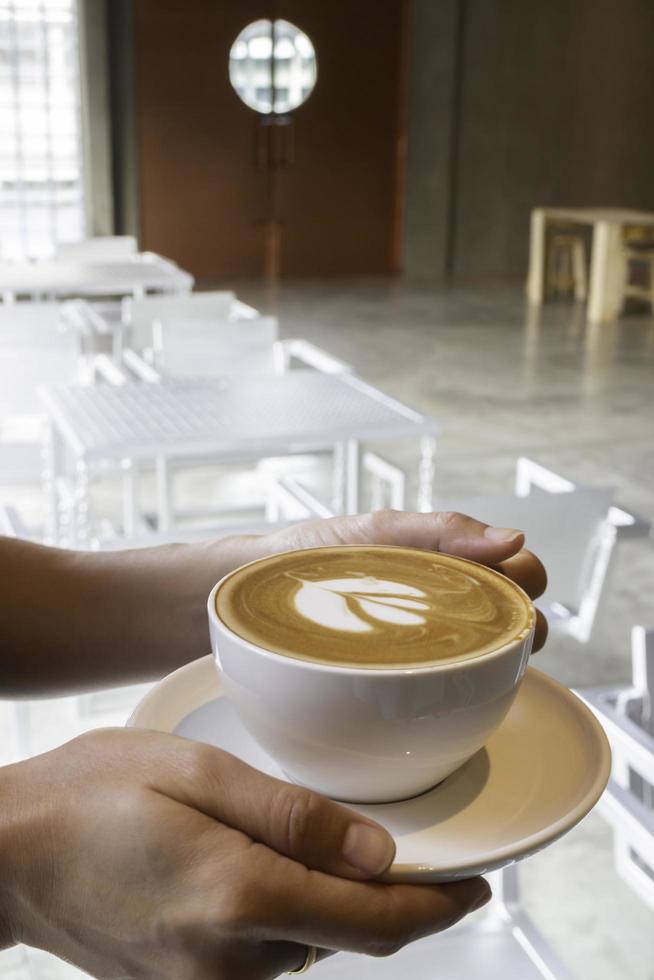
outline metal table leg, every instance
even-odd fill
[[[420,512],[430,512],[433,508],[435,467],[436,441],[435,437],[428,435],[421,436],[420,447],[419,480],[417,506]]]
[[[170,530],[172,521],[171,508],[171,481],[167,458],[164,456],[158,456],[155,461],[156,477],[157,509],[157,526],[159,533]]]
[[[571,974],[526,913],[522,905],[519,881],[519,870],[517,864],[512,864],[491,876],[494,895],[494,902],[489,908],[491,912],[499,916],[509,931],[513,939],[524,951],[540,974],[548,980],[572,980]]]
[[[370,490],[369,508],[373,511],[382,509],[385,505],[397,510],[405,510],[405,495],[406,475],[402,469],[372,451],[365,451],[362,458],[362,470],[369,476]]]
[[[61,439],[53,423],[49,421],[44,432],[44,440],[42,446],[42,483],[44,492],[45,512],[45,544],[58,545],[60,538],[59,513],[59,504],[57,488],[58,481],[63,475],[62,459],[63,455],[63,448],[61,444]]]
[[[71,546],[76,547],[84,547],[88,540],[89,518],[89,476],[87,464],[82,458],[76,461],[74,494],[71,521]]]
[[[332,478],[332,498],[331,500],[332,510],[335,515],[343,514],[345,509],[345,443],[339,442],[333,446]]]
[[[359,478],[359,441],[352,439],[345,442],[345,513],[349,515],[360,513]]]
[[[136,481],[137,477],[135,464],[133,460],[126,459],[121,462],[122,477],[123,529],[123,534],[128,538],[132,537],[136,534],[137,518]]]

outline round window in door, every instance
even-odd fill
[[[312,92],[317,80],[317,65],[314,47],[308,36],[290,22],[280,19],[273,20],[261,19],[250,24],[239,34],[231,48],[229,62],[229,75],[232,86],[246,105],[262,114],[285,114],[302,105]]]

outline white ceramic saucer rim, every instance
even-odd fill
[[[565,834],[584,818],[597,803],[609,780],[611,769],[611,750],[603,729],[593,713],[573,692],[548,675],[530,666],[529,672],[537,677],[537,682],[550,687],[560,697],[568,701],[594,733],[599,753],[599,762],[593,781],[582,798],[568,812],[539,831],[515,841],[509,845],[486,852],[484,856],[485,868],[480,870],[479,857],[467,863],[458,862],[449,866],[442,862],[436,867],[426,862],[394,864],[385,877],[389,880],[400,878],[405,881],[431,874],[444,878],[448,875],[464,876],[467,870],[472,874],[479,874],[505,865],[543,848]],[[149,691],[136,707],[127,722],[127,726],[150,728],[172,734],[190,711],[195,710],[223,695],[219,676],[214,667],[214,658],[211,654],[184,665],[165,677]],[[176,691],[180,677],[191,678],[196,674],[200,677],[205,671],[211,679],[209,683],[203,683],[190,704],[186,701],[177,705],[166,722],[165,727],[149,720],[165,696]]]
[[[611,774],[612,758],[610,744],[603,728],[590,708],[572,691],[542,671],[529,667],[529,673],[537,676],[538,682],[548,686],[573,706],[596,734],[600,757],[594,780],[583,798],[563,816],[549,824],[540,831],[519,839],[509,846],[488,851],[486,856],[487,870],[491,871],[517,860],[524,855],[535,853],[557,840],[579,823],[595,806],[605,790]],[[404,881],[410,874],[436,872],[444,874],[456,871],[459,877],[468,870],[473,874],[479,874],[479,860],[458,864],[449,867],[442,863],[437,867],[427,863],[415,864],[393,864],[389,872],[388,878],[401,875]]]
[[[215,665],[213,654],[208,654],[187,663],[161,678],[144,696],[134,709],[126,723],[126,727],[137,727],[154,728],[152,724],[148,723],[148,717],[155,706],[170,690],[175,690],[179,679],[200,672],[211,664],[212,669]],[[222,687],[217,670],[211,669],[211,676],[212,682],[208,685],[204,685],[202,693],[193,703],[191,711],[197,709],[218,697],[223,696]],[[185,708],[180,707],[175,712],[176,720],[168,725],[165,729],[157,728],[155,730],[171,734],[186,716],[188,712]],[[140,719],[145,714],[146,722],[145,726]]]

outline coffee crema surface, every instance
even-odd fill
[[[475,563],[442,554],[409,548],[359,545],[317,548],[274,555],[242,567],[226,578],[216,593],[216,615],[232,632],[266,650],[302,660],[333,665],[369,668],[407,668],[479,656],[501,647],[524,634],[534,624],[534,608],[521,590],[504,576]]]

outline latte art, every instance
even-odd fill
[[[216,595],[216,612],[225,625],[240,636],[268,650],[304,660],[362,667],[408,667],[479,655],[498,648],[531,628],[534,612],[528,599],[513,583],[489,569],[458,558],[415,549],[374,546],[347,546],[312,549],[273,556],[240,568],[223,582]]]
[[[367,576],[362,578],[327,580],[315,582],[300,580],[300,587],[294,597],[295,610],[313,622],[330,629],[357,632],[369,631],[375,628],[375,621],[405,625],[424,624],[430,607],[425,593],[417,589]],[[413,595],[420,598],[406,598]]]

